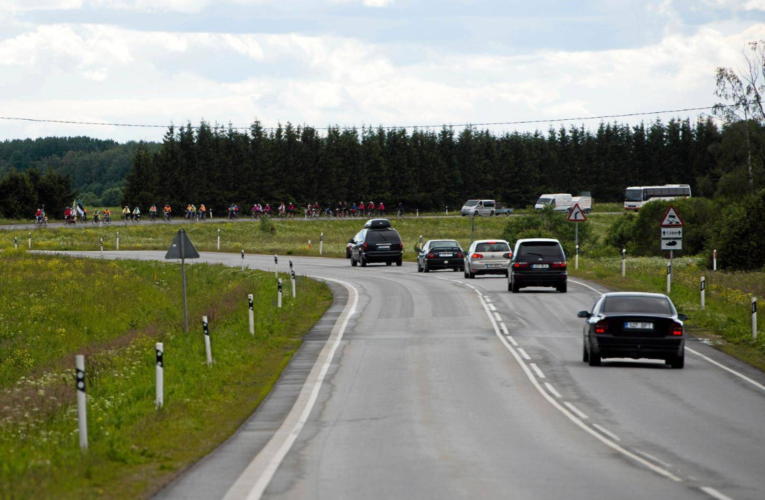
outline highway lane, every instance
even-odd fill
[[[158,499],[260,498],[259,482],[265,498],[550,498],[765,498],[765,437],[760,429],[765,420],[765,384],[764,375],[698,342],[689,347],[750,378],[751,383],[689,352],[685,370],[672,370],[653,362],[619,361],[594,369],[581,362],[581,322],[575,312],[591,307],[599,291],[572,282],[567,295],[538,290],[509,295],[504,278],[463,279],[461,274],[448,272],[416,274],[414,266],[351,268],[346,260],[293,258],[298,273],[339,280],[330,284],[337,295],[331,312],[310,335],[269,398],[233,438],[161,492]],[[306,388],[315,390],[315,403],[298,408],[306,417],[303,426],[292,427],[290,410]],[[239,255],[204,253],[201,261],[241,265]],[[162,252],[106,252],[107,257],[161,259]],[[273,256],[247,256],[247,265],[273,270]],[[327,365],[320,385],[314,377],[321,362]],[[349,314],[342,338],[337,336],[344,311]],[[337,344],[332,357],[322,357],[328,346]],[[268,451],[275,441],[284,458]],[[291,430],[294,442],[279,440]],[[352,311],[344,304],[357,297]],[[274,473],[264,480],[263,470]]]

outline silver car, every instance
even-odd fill
[[[476,275],[489,274],[508,275],[509,263],[513,255],[508,242],[504,240],[479,240],[472,243],[465,257],[465,261],[464,274],[465,278],[475,278]]]

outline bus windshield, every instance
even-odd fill
[[[643,189],[627,189],[625,195],[625,201],[636,202],[643,201]]]

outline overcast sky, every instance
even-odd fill
[[[0,0],[0,116],[166,125],[206,121],[245,127],[257,118],[266,126],[289,122],[317,126],[404,125],[538,120],[714,105],[714,71],[717,66],[737,66],[746,42],[765,38],[765,0],[561,1],[453,0]],[[165,130],[13,122],[0,120],[0,139],[63,135],[86,135],[121,140],[159,140]],[[547,129],[548,124],[492,127],[496,131]]]

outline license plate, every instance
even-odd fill
[[[486,268],[500,268],[503,266],[500,264],[488,264],[487,263]]]
[[[533,263],[532,268],[537,269],[547,269],[549,268],[549,264],[534,264]]]
[[[653,330],[653,323],[647,322],[625,322],[624,329],[643,330]]]
[[[377,246],[378,250],[390,250],[390,246]]]
[[[454,255],[451,253],[441,253],[440,256],[443,257],[451,257]]]

